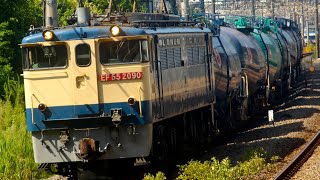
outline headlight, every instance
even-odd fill
[[[38,109],[43,112],[44,111],[45,111],[47,107],[44,103],[40,103],[38,106]]]
[[[118,36],[119,35],[121,30],[120,27],[119,27],[116,25],[110,27],[110,31],[113,36]]]
[[[133,97],[129,97],[131,98],[128,98],[128,104],[130,105],[134,105],[135,103],[135,99]]]
[[[43,31],[42,35],[45,40],[48,41],[52,40],[54,36],[54,33],[52,31],[46,30],[44,31]]]

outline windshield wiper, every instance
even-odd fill
[[[120,41],[119,45],[118,45],[116,53],[118,54],[118,53],[123,45],[124,43],[124,41]]]

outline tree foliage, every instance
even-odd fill
[[[90,7],[93,13],[98,14],[103,14],[108,8],[111,0],[87,0],[85,3],[86,6]],[[131,12],[133,9],[133,4],[134,0],[112,0],[112,3],[111,12]],[[136,0],[137,4],[136,5],[136,11],[145,11],[144,2],[143,4],[142,0]]]
[[[31,24],[36,26],[41,25],[42,18],[41,9],[41,0],[4,0],[1,2],[0,11],[1,12],[0,19],[0,95],[3,94],[4,89],[3,85],[8,79],[12,79],[13,75],[13,70],[14,68],[17,72],[21,72],[21,57],[19,47],[18,45]]]
[[[58,11],[59,25],[64,26],[68,25],[67,24],[67,19],[74,14],[77,6],[77,0],[59,0],[57,5]]]
[[[14,53],[14,51],[11,46],[10,41],[13,37],[14,35],[14,31],[13,31],[8,28],[9,24],[8,22],[2,22],[4,23],[0,23],[0,92],[3,92],[3,85],[6,81],[9,76],[12,75],[12,68],[10,64],[10,63],[13,59]]]

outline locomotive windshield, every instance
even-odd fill
[[[100,53],[100,62],[103,64],[126,63],[135,62],[144,62],[148,61],[148,47],[147,40],[122,40],[120,41],[114,41],[102,42],[99,47]]]
[[[24,69],[35,69],[48,68],[65,67],[67,64],[68,55],[67,53],[67,49],[65,45],[54,45],[52,46],[38,46],[26,47],[22,48],[23,60],[24,65]]]

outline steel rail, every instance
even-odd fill
[[[277,180],[290,179],[300,168],[309,158],[313,153],[320,143],[320,129],[315,136],[312,139],[294,159],[273,179]]]

